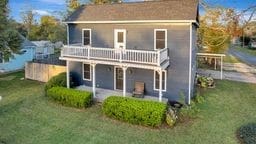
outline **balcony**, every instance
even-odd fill
[[[157,66],[161,67],[163,65],[167,65],[168,67],[169,63],[168,48],[163,49],[155,51],[138,50],[124,49],[104,48],[93,47],[87,46],[79,46],[67,45],[62,48],[61,55],[61,59],[70,58],[74,58],[91,60],[100,61],[106,61],[122,63],[142,64],[147,65]]]

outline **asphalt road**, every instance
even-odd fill
[[[228,52],[232,55],[239,58],[240,60],[247,64],[251,66],[256,67],[256,56],[249,55],[245,53],[238,51],[233,48],[230,48]]]

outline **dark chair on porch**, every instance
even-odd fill
[[[142,82],[135,82],[135,87],[133,93],[133,97],[142,98],[144,97],[144,91],[145,87],[143,86],[146,85]]]

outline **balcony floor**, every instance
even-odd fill
[[[101,102],[103,102],[107,97],[112,96],[122,96],[123,94],[124,93],[120,90],[113,90],[100,88],[96,88],[96,101]],[[76,89],[81,90],[88,91],[92,91],[92,87],[87,86],[83,85],[79,85],[81,86],[76,87]],[[151,96],[145,95],[143,99],[157,101],[159,101],[158,97]],[[165,103],[169,100],[165,98],[162,98],[162,102],[166,102]],[[126,93],[126,96],[131,97],[132,97],[132,94],[130,93]]]

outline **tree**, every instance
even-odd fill
[[[20,51],[22,40],[19,33],[10,25],[10,21],[8,18],[8,10],[7,3],[8,5],[8,0],[1,0],[0,3],[0,47],[1,59],[10,59],[8,58],[12,57],[13,53],[19,53]]]
[[[244,47],[245,32],[251,22],[252,18],[255,16],[256,12],[256,5],[251,5],[246,8],[242,10],[235,11],[231,9],[226,9],[225,14],[228,14],[222,22],[228,22],[225,28],[225,31],[229,34],[230,38],[243,36],[242,37],[243,45]],[[203,8],[206,12],[209,11],[218,9],[219,8],[213,5],[210,5],[203,0],[200,0],[199,2],[201,7],[203,7]],[[217,45],[221,45],[221,40],[219,44],[218,42],[214,44],[217,48]],[[201,38],[203,37],[201,34]],[[202,32],[201,33],[202,35]]]
[[[234,23],[233,19],[229,19],[230,16],[231,18],[234,14],[234,11],[231,9],[219,8],[216,8],[212,9],[208,9],[205,14],[205,15],[200,18],[200,26],[198,31],[199,33],[199,42],[201,45],[201,47],[206,47],[208,52],[217,53],[222,53],[226,51],[227,50],[230,43],[230,40],[233,34],[236,21]]]
[[[29,39],[32,40],[50,40],[51,42],[55,42],[60,41],[65,42],[66,40],[66,31],[65,26],[60,23],[55,17],[51,16],[42,16],[40,20],[40,24],[38,25],[33,25],[31,29],[31,31],[29,35]]]
[[[94,4],[101,4],[114,3],[122,2],[122,0],[89,0]]]
[[[22,19],[24,27],[26,28],[28,34],[28,36],[30,32],[33,25],[35,21],[34,18],[34,14],[32,10],[30,8],[29,10],[23,11],[21,14]]]

